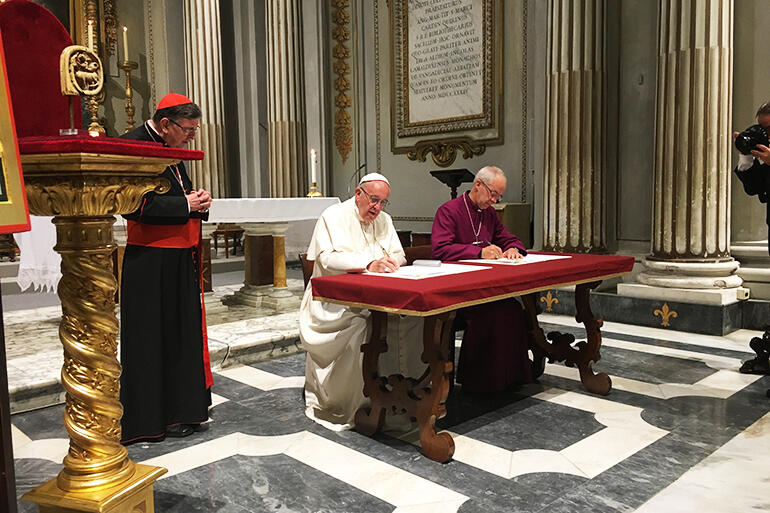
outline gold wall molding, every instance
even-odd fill
[[[415,144],[414,148],[407,152],[407,157],[411,160],[425,162],[427,154],[430,153],[435,164],[441,167],[447,167],[453,164],[457,157],[458,151],[462,152],[463,159],[466,159],[483,154],[486,149],[486,145],[471,138],[464,137],[456,138],[427,141],[421,141]]]
[[[150,96],[147,105],[149,105],[151,111],[157,104],[157,95],[156,88],[157,72],[155,66],[154,37],[153,30],[153,19],[152,15],[153,7],[153,0],[146,0],[145,6],[147,6],[145,10],[147,38],[147,56],[150,91]]]
[[[527,71],[528,47],[528,0],[521,1],[522,11],[522,34],[521,38],[522,50],[522,66],[521,81],[522,115],[520,136],[521,146],[521,191],[520,199],[522,203],[526,203],[527,195],[527,188],[528,156],[527,152],[528,142],[528,79]]]
[[[117,55],[117,31],[118,23],[116,11],[116,0],[102,0],[102,15],[104,26],[104,38],[105,54],[106,56]]]
[[[334,81],[336,111],[334,117],[334,131],[335,145],[343,163],[346,161],[352,148],[352,120],[349,110],[352,103],[349,93],[351,89],[351,82],[348,77],[351,73],[350,58],[351,52],[347,45],[351,38],[350,25],[351,17],[349,9],[350,5],[349,0],[332,0],[332,5],[334,9],[332,13],[332,19],[334,26],[332,30],[332,38],[336,43],[333,48],[332,53],[335,60],[333,67],[336,77]]]
[[[375,125],[376,147],[376,169],[381,170],[382,153],[381,132],[381,108],[380,63],[379,18],[379,0],[373,0],[374,24],[374,51],[375,65],[374,69],[375,77]]]

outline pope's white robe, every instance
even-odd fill
[[[312,300],[312,284],[308,284],[300,308],[299,332],[303,349],[307,352],[305,389],[306,415],[329,429],[341,430],[354,428],[354,413],[370,401],[363,394],[362,361],[361,345],[369,339],[371,327],[370,311],[365,309],[351,308],[327,302]],[[354,197],[344,202],[327,208],[317,222],[307,253],[307,258],[314,261],[313,277],[341,274],[350,269],[365,268],[370,262],[387,254],[402,265],[406,262],[405,255],[389,215],[382,211],[372,223],[364,223],[357,210]],[[422,351],[422,318],[388,315],[388,352],[379,356],[379,371],[384,375],[399,373],[414,377],[421,375],[425,367],[420,358]]]

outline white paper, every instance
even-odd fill
[[[376,272],[366,271],[365,274],[388,277],[411,279],[422,279],[426,278],[471,272],[491,268],[487,266],[472,266],[459,264],[443,263],[439,267],[421,266],[403,266],[392,272]]]
[[[512,259],[502,258],[494,260],[484,259],[478,259],[460,260],[460,262],[494,264],[515,265],[519,265],[535,263],[553,260],[571,258],[569,255],[555,255],[533,254],[531,253],[519,259]]]

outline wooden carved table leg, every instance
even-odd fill
[[[533,367],[536,377],[542,374],[546,357],[550,363],[564,361],[568,367],[578,367],[582,384],[590,392],[602,395],[608,394],[611,388],[611,381],[608,375],[604,373],[593,373],[592,364],[599,361],[600,357],[601,337],[600,329],[603,321],[594,317],[590,309],[589,299],[590,291],[598,286],[600,281],[577,285],[575,290],[576,320],[584,324],[586,331],[587,341],[578,343],[577,347],[573,347],[574,336],[557,332],[552,332],[546,337],[537,320],[537,293],[521,296],[526,311],[530,334],[532,342],[531,347],[534,357]]]
[[[445,402],[449,391],[449,376],[453,368],[453,362],[448,361],[450,350],[450,343],[454,344],[452,327],[455,315],[455,310],[448,313],[431,316],[425,319],[423,338],[423,349],[422,360],[428,364],[428,372],[431,385],[429,389],[423,389],[427,395],[423,396],[417,405],[417,418],[420,435],[421,446],[426,456],[438,462],[446,462],[454,455],[455,445],[451,435],[445,432],[437,433],[435,429],[435,422],[446,414]]]
[[[387,314],[383,312],[372,311],[372,328],[369,342],[362,345],[361,350],[363,354],[362,368],[364,385],[363,394],[371,399],[371,404],[370,408],[360,408],[355,415],[356,430],[367,436],[371,436],[383,426],[385,414],[384,396],[387,392],[384,378],[380,377],[378,371],[378,362],[380,353],[387,352],[386,338],[387,334]]]
[[[387,330],[387,313],[372,311],[372,331],[369,343],[362,345],[363,363],[364,395],[370,398],[371,406],[357,410],[355,418],[356,429],[369,437],[383,426],[386,413],[397,415],[402,414],[418,423],[421,445],[426,456],[438,462],[448,461],[454,453],[454,442],[448,433],[436,433],[435,421],[446,414],[445,403],[449,388],[448,376],[452,369],[453,363],[449,361],[449,345],[452,334],[452,326],[455,315],[454,311],[426,318],[424,323],[422,360],[429,366],[420,378],[405,377],[399,374],[383,377],[378,374],[378,356],[387,350],[386,336]]]
[[[532,352],[533,356],[532,365],[533,379],[539,378],[544,372],[546,360],[549,344],[542,329],[540,328],[537,316],[537,293],[531,293],[520,297],[523,303],[528,327],[529,341],[529,348]],[[554,360],[550,359],[551,363]]]
[[[600,360],[601,337],[600,328],[604,322],[600,319],[596,319],[591,312],[589,301],[590,291],[598,286],[600,282],[594,282],[581,284],[576,286],[575,294],[576,308],[576,320],[584,324],[586,331],[587,341],[578,344],[578,356],[575,360],[580,372],[581,380],[588,391],[602,395],[608,394],[612,386],[610,377],[605,373],[593,373],[592,364]]]

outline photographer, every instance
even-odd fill
[[[741,153],[738,164],[735,169],[736,176],[740,179],[747,194],[752,195],[758,195],[759,201],[768,204],[766,221],[770,228],[770,204],[768,200],[770,196],[770,148],[767,141],[767,133],[770,129],[770,102],[765,102],[756,112],[757,124],[740,133],[734,132],[733,137],[737,148]]]
[[[758,108],[756,114],[757,124],[740,133],[734,132],[733,136],[736,148],[741,154],[737,165],[734,171],[736,175],[742,182],[745,192],[750,195],[757,195],[761,202],[767,204],[766,222],[770,230],[770,173],[770,149],[767,134],[770,130],[770,102],[766,102]],[[757,353],[757,357],[744,362],[739,372],[751,374],[770,374],[770,331],[765,331],[762,337],[754,337],[750,342],[750,347]],[[770,389],[766,394],[770,397]],[[770,252],[770,241],[768,249]]]

